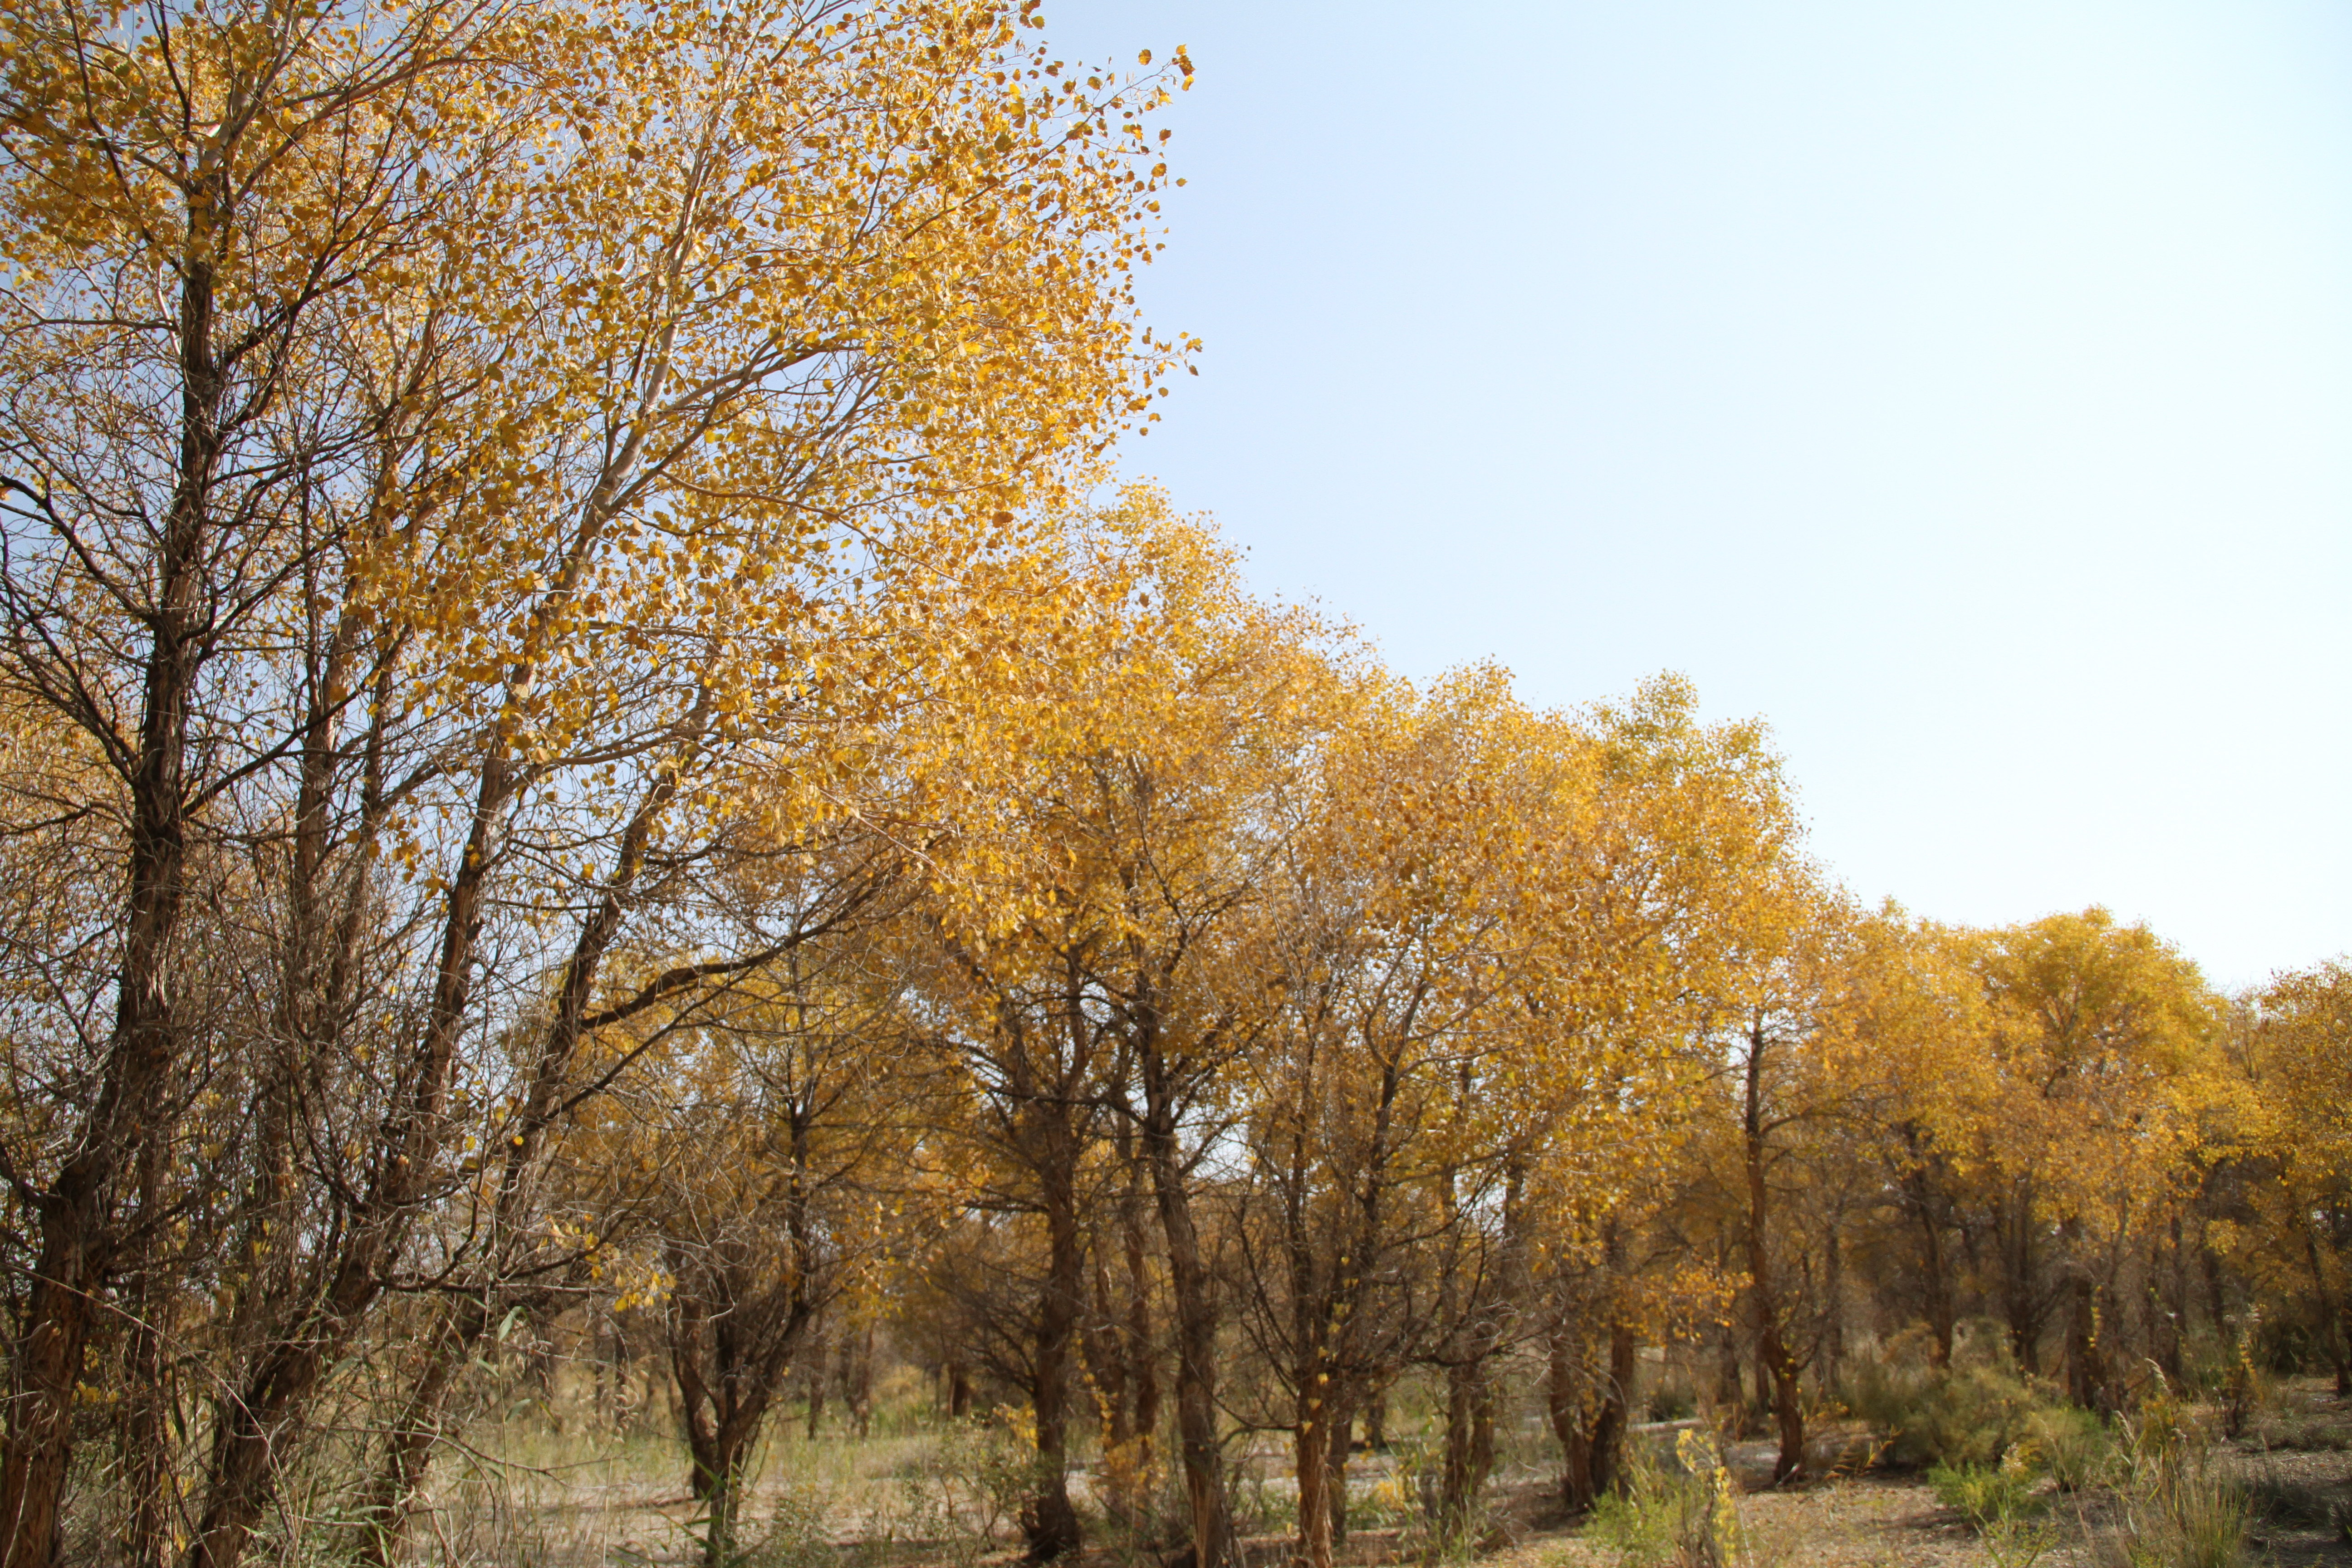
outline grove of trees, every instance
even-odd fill
[[[1192,74],[1183,53],[1113,71],[1058,60],[1032,0],[766,0],[605,5],[599,0],[0,0],[0,1286],[6,1306],[0,1568],[87,1561],[212,1568],[310,1549],[404,1561],[486,1346],[590,1322],[655,1334],[712,1563],[726,1561],[751,1456],[824,1358],[885,1324],[953,1394],[1024,1408],[1034,1468],[1020,1528],[1039,1562],[1083,1543],[1076,1473],[1110,1520],[1213,1568],[1235,1562],[1230,1458],[1238,1435],[1281,1434],[1297,1482],[1297,1558],[1328,1568],[1347,1531],[1349,1458],[1402,1377],[1443,1388],[1437,1518],[1467,1521],[1495,1463],[1498,1378],[1538,1364],[1570,1503],[1615,1483],[1643,1347],[1696,1346],[1801,1479],[1811,1417],[1859,1346],[1917,1324],[1944,1362],[1969,1318],[1998,1321],[2018,1363],[2095,1409],[2246,1350],[2352,1377],[2352,971],[2329,966],[2226,999],[2158,936],[2095,910],[1981,931],[1855,906],[1816,865],[1764,730],[1706,721],[1678,678],[1573,712],[1531,710],[1490,668],[1415,688],[1339,626],[1251,595],[1214,531],[1103,466],[1197,345],[1139,321],[1131,279],[1156,250],[1166,101]]]

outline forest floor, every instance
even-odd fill
[[[2102,1568],[2125,1562],[2116,1543],[2124,1506],[2115,1492],[2101,1488],[2067,1497],[2042,1482],[2037,1522],[2047,1530],[2039,1552],[1996,1553],[1954,1510],[1942,1504],[1924,1475],[1874,1470],[1784,1489],[1770,1487],[1771,1444],[1735,1444],[1727,1458],[1742,1489],[1738,1502],[1743,1563],[1758,1568],[2003,1568],[2032,1556],[2037,1568]],[[2254,1510],[2246,1558],[2249,1568],[2352,1568],[2352,1405],[2315,1381],[2285,1386],[2240,1438],[2216,1445],[2214,1468],[2251,1495]],[[1483,1568],[1616,1568],[1622,1554],[1595,1539],[1590,1526],[1558,1519],[1546,1500],[1530,1495],[1507,1510],[1517,1541],[1491,1555]]]
[[[1013,1459],[974,1438],[919,1430],[887,1436],[782,1443],[754,1489],[742,1532],[747,1562],[766,1568],[1014,1568],[1006,1475],[989,1473]],[[1781,1489],[1769,1486],[1770,1445],[1747,1441],[1729,1448],[1740,1537],[1738,1568],[2099,1568],[2120,1565],[2124,1500],[2105,1488],[2061,1496],[2043,1482],[2035,1520],[2040,1551],[1995,1552],[1919,1474],[1871,1470]],[[584,1463],[552,1464],[511,1440],[502,1462],[445,1491],[433,1530],[443,1562],[561,1563],[593,1568],[686,1563],[698,1558],[673,1446],[639,1437]],[[2307,1381],[2283,1389],[2238,1439],[2216,1444],[2210,1463],[2254,1501],[2246,1568],[2352,1568],[2352,1404]],[[1553,1496],[1542,1442],[1531,1439],[1507,1459],[1490,1494],[1489,1524],[1473,1554],[1450,1558],[1453,1568],[1616,1568],[1627,1560],[1590,1521],[1566,1518]],[[1350,1568],[1428,1561],[1428,1538],[1420,1531],[1410,1446],[1350,1464],[1353,1529],[1340,1560]],[[1248,1568],[1281,1568],[1290,1549],[1280,1458],[1269,1447],[1237,1500]],[[1097,1549],[1076,1568],[1160,1568],[1151,1553]]]

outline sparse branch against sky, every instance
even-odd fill
[[[1488,655],[1510,664],[1531,701],[1574,704],[1669,667],[1694,676],[1713,711],[1769,716],[1790,761],[1822,857],[1859,892],[1947,919],[1993,923],[2100,901],[2157,926],[2228,986],[2352,948],[2352,12],[2324,3],[1668,4],[1363,5],[1065,0],[1047,14],[1060,53],[1097,60],[1188,44],[1201,76],[1178,107],[1169,247],[1147,281],[1153,321],[1205,337],[1201,367],[1125,462],[1220,518],[1265,589],[1321,598],[1418,677]]]

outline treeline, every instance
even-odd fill
[[[2333,969],[2228,1004],[2157,938],[2095,913],[1979,933],[1853,908],[1813,866],[1762,731],[1703,722],[1677,680],[1575,714],[1529,711],[1491,669],[1416,690],[1314,616],[1253,600],[1215,538],[1142,489],[1107,497],[1097,460],[1193,345],[1142,328],[1129,293],[1168,174],[1148,119],[1192,65],[1072,69],[1034,41],[1034,5],[782,0],[741,10],[474,1],[111,8],[14,0],[1,5],[0,712],[8,748],[0,839],[0,1152],[8,1331],[0,1568],[98,1560],[226,1567],[256,1551],[401,1559],[488,1347],[589,1321],[656,1325],[712,1562],[725,1561],[750,1456],[826,1335],[880,1321],[1034,1415],[1033,1557],[1080,1543],[1069,1472],[1083,1447],[1114,1521],[1232,1563],[1228,1458],[1237,1432],[1286,1433],[1297,1461],[1302,1557],[1331,1562],[1355,1426],[1409,1373],[1444,1386],[1441,1518],[1468,1518],[1492,1464],[1497,1369],[1540,1355],[1571,1501],[1612,1484],[1643,1345],[1702,1343],[1778,1426],[1783,1476],[1803,1473],[1807,1415],[1853,1345],[1917,1321],[1947,1356],[1962,1317],[1999,1318],[2021,1359],[2098,1406],[2242,1343],[2346,1373],[2347,984]]]

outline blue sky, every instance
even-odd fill
[[[1491,657],[1536,704],[1572,705],[1674,668],[1695,679],[1711,712],[1770,720],[1827,866],[1856,892],[1948,920],[1993,923],[2096,902],[2151,923],[2229,986],[2352,949],[2352,7],[2337,3],[1695,3],[1383,5],[1049,0],[1047,37],[1073,61],[1189,45],[1200,76],[1175,110],[1169,248],[1145,289],[1153,321],[1202,335],[1207,353],[1124,465],[1217,518],[1263,588],[1351,619],[1413,677]]]

